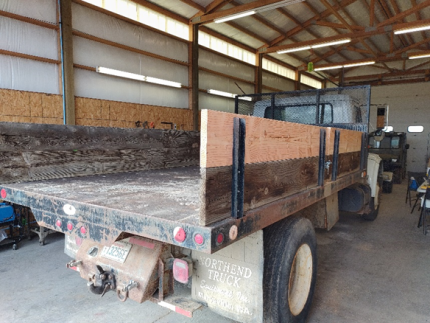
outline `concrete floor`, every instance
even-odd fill
[[[379,216],[374,222],[366,222],[355,216],[343,217],[330,232],[317,232],[318,242],[318,279],[312,308],[308,323],[366,322],[379,323],[430,322],[430,308],[428,304],[430,297],[430,235],[424,236],[421,229],[417,229],[418,211],[411,215],[409,207],[404,204],[406,185],[395,185],[392,194],[384,194]],[[64,267],[69,259],[63,252],[63,236],[55,233],[47,238],[47,245],[40,247],[36,239],[21,242],[19,250],[14,251],[9,247],[0,247],[0,322],[108,322],[155,322],[159,323],[170,322],[234,322],[217,315],[205,308],[194,313],[194,319],[186,318],[149,302],[140,304],[130,301],[121,304],[113,293],[107,293],[103,299],[88,292],[85,283],[77,273]]]

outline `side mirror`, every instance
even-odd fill
[[[405,149],[409,149],[410,145],[408,144],[406,144],[405,147]]]

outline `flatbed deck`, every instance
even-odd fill
[[[36,195],[48,198],[66,200],[70,203],[76,202],[108,211],[128,212],[138,217],[156,218],[161,220],[174,221],[180,224],[198,225],[199,219],[199,189],[200,171],[198,166],[185,167],[124,173],[109,174],[48,180],[5,185],[4,187],[15,191],[24,193],[29,196]]]

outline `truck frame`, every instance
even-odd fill
[[[66,233],[66,253],[73,257],[67,266],[79,272],[91,292],[101,295],[114,290],[120,300],[152,301],[187,316],[204,304],[218,313],[241,322],[304,322],[309,311],[316,280],[316,242],[314,227],[329,229],[338,221],[340,211],[355,212],[370,220],[375,220],[379,205],[379,157],[367,154],[367,128],[369,112],[370,87],[358,87],[240,96],[236,98],[236,114],[207,110],[201,110],[201,132],[151,129],[126,129],[30,124],[0,123],[1,198],[9,203],[30,208],[40,226]],[[288,122],[286,109],[297,106],[296,99],[300,104],[307,117]],[[262,105],[270,116],[257,117]],[[332,108],[326,108],[322,103],[330,99]],[[343,98],[336,104],[335,96]],[[294,108],[293,114],[301,112]]]

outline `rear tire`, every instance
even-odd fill
[[[264,322],[277,322],[294,323],[305,322],[310,309],[315,287],[317,270],[316,241],[314,228],[309,220],[298,216],[291,216],[272,225],[264,229],[264,251],[265,259],[264,282]]]

